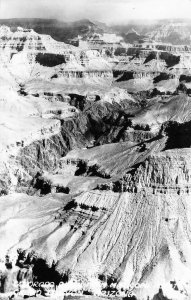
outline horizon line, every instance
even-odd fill
[[[145,22],[147,23],[160,22],[164,20],[167,21],[191,21],[191,17],[189,18],[184,18],[178,17],[168,18],[170,17],[162,18],[149,19],[143,18],[133,18],[126,21],[118,22],[105,22],[94,19],[88,18],[84,18],[72,20],[63,20],[59,18],[55,18],[37,17],[29,17],[31,18],[25,17],[15,17],[11,18],[7,17],[9,18],[0,18],[0,21],[9,20],[50,20],[66,23],[73,23],[83,21],[95,22],[102,23],[108,25],[127,25],[131,22]]]

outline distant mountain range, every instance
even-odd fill
[[[26,28],[34,29],[37,33],[42,34],[48,34],[52,36],[55,40],[69,43],[71,39],[75,38],[79,35],[86,37],[90,36],[95,33],[101,34],[105,32],[110,33],[117,33],[123,37],[125,42],[129,43],[140,42],[147,38],[161,42],[170,43],[176,45],[186,45],[190,44],[191,40],[190,38],[191,34],[191,20],[166,20],[155,22],[150,24],[147,22],[133,21],[126,25],[122,25],[108,26],[103,23],[86,19],[81,20],[73,22],[67,22],[61,21],[54,19],[0,19],[0,25],[4,24],[10,27],[13,31],[19,26]]]
[[[190,41],[191,29],[191,20],[182,20],[176,19],[178,20],[161,20],[150,24],[147,22],[138,22],[134,21],[126,25],[117,25],[112,27],[114,31],[116,31],[124,37],[125,41],[131,43],[142,39],[146,36],[158,42],[170,43],[174,45],[190,45],[191,39]]]
[[[111,28],[103,23],[95,21],[96,22],[92,22],[86,19],[74,22],[69,23],[61,21],[54,19],[38,19],[0,19],[0,25],[5,25],[10,26],[12,30],[16,30],[17,27],[20,26],[24,28],[33,29],[40,34],[47,34],[52,36],[55,40],[65,42],[69,42],[69,40],[74,38],[79,35],[86,36],[96,33],[111,32]]]

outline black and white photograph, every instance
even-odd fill
[[[0,0],[0,300],[191,300],[191,0]]]

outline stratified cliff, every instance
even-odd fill
[[[21,204],[19,213],[15,207],[11,213],[9,208],[12,203],[11,198],[5,198],[7,206],[2,205],[4,221],[0,229],[7,233],[3,238],[5,253],[8,247],[11,258],[18,248],[33,249],[39,257],[43,257],[51,264],[51,260],[57,261],[56,269],[63,275],[69,269],[71,278],[76,282],[82,281],[82,288],[104,294],[105,278],[111,276],[114,280],[114,286],[120,292],[124,290],[133,291],[138,298],[150,296],[156,294],[161,284],[164,294],[171,299],[175,299],[182,295],[189,298],[190,292],[189,288],[190,280],[190,261],[189,254],[190,244],[189,217],[190,211],[189,198],[190,200],[189,178],[190,166],[189,151],[170,150],[160,154],[153,156],[137,169],[133,176],[133,180],[137,183],[137,190],[126,192],[120,192],[93,190],[82,194],[76,197],[65,206],[54,199],[55,208],[50,209],[51,201],[46,197],[39,201],[36,208],[33,198],[22,195],[12,196],[16,208],[18,200]],[[12,241],[6,240],[12,229],[10,213],[17,225],[17,233]],[[96,291],[91,278],[96,279],[99,283]],[[172,281],[177,283],[178,290],[174,290]],[[178,172],[175,176],[176,169]]]
[[[95,26],[88,23],[90,27],[83,37],[79,37],[79,48],[55,40],[50,36],[37,33],[33,30],[21,27],[12,29],[6,26],[0,26],[0,209],[1,213],[0,232],[0,292],[3,296],[28,297],[40,293],[44,296],[58,297],[73,293],[77,296],[90,295],[104,297],[131,297],[138,300],[157,299],[182,299],[187,300],[191,299],[190,222],[191,162],[190,115],[190,72],[191,68],[189,47],[160,44],[159,33],[155,33],[157,43],[143,41],[139,44],[121,44],[121,38],[112,33],[104,33],[104,28],[95,34]],[[41,283],[48,281],[51,288]]]

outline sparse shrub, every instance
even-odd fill
[[[22,45],[18,45],[17,44],[16,49],[18,52],[22,51],[24,46],[23,47],[23,43]]]
[[[90,209],[88,208],[90,207],[85,204],[80,204],[80,208],[86,210]]]
[[[151,129],[149,125],[147,124],[136,124],[133,128],[136,130],[150,131]]]
[[[6,189],[2,189],[0,192],[0,196],[8,195],[8,191]]]
[[[100,209],[98,207],[92,206],[91,208],[93,212],[98,211]]]
[[[73,200],[69,202],[68,202],[64,208],[64,210],[67,210],[65,211],[72,209],[72,208],[76,208],[77,207],[77,203]]]
[[[87,163],[84,161],[80,160],[77,165],[78,168],[76,172],[75,171],[75,176],[79,176],[83,174],[87,171]]]
[[[105,282],[106,282],[106,276],[103,274],[99,274],[98,277],[99,280]]]
[[[69,187],[58,187],[60,186],[56,187],[56,192],[58,193],[62,193],[69,194],[70,190]]]

